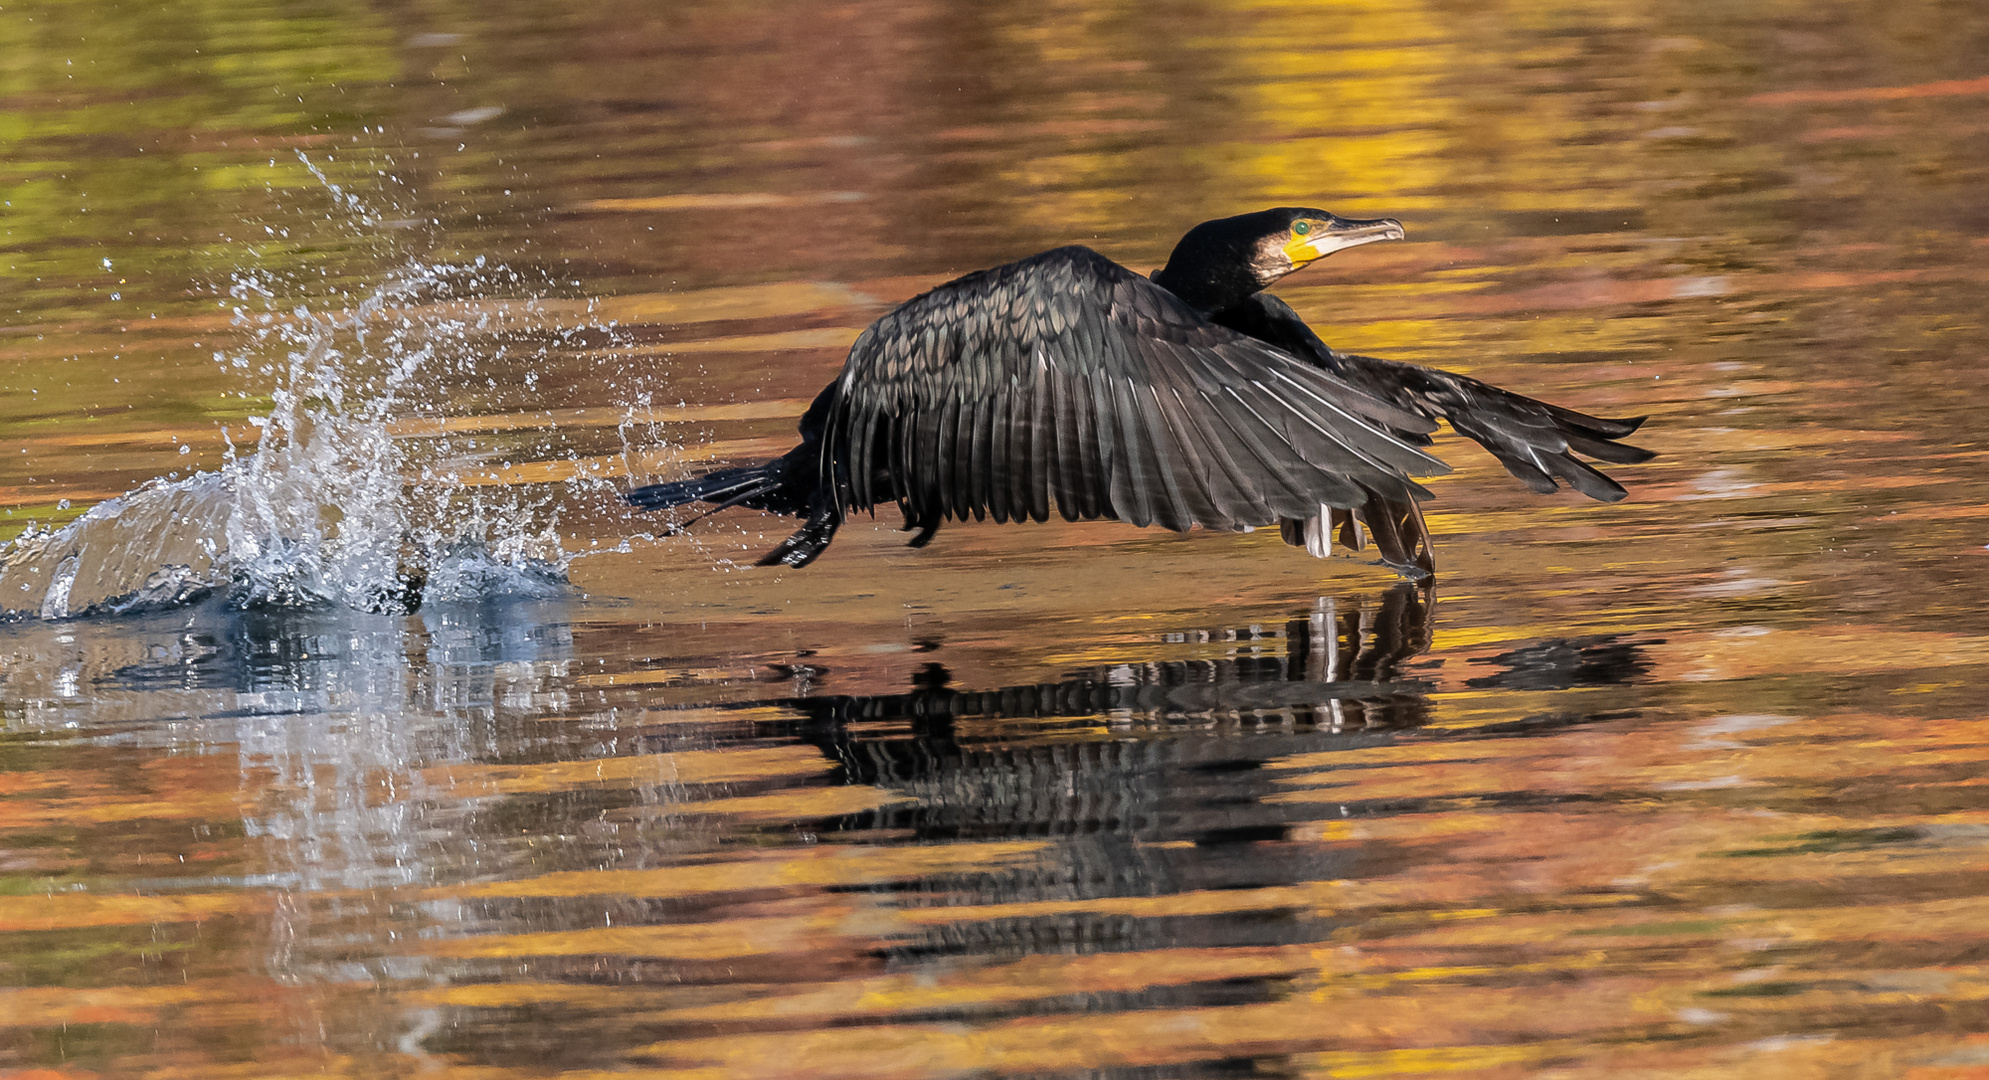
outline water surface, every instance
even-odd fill
[[[1878,7],[937,4],[436,7],[29,4],[0,13],[0,535],[59,526],[120,495],[119,577],[79,571],[49,605],[68,548],[39,547],[24,617],[0,626],[0,1072],[36,1077],[349,1076],[1968,1077],[1989,1067],[1989,727],[1985,727],[1985,447],[1989,18],[1971,7],[1910,1]],[[916,552],[886,522],[858,522],[803,572],[748,568],[789,524],[731,512],[674,538],[614,502],[622,486],[776,452],[859,330],[890,305],[955,274],[1073,241],[1145,270],[1196,220],[1288,202],[1404,220],[1410,240],[1342,254],[1278,288],[1337,347],[1444,366],[1602,415],[1651,415],[1625,504],[1536,497],[1453,437],[1431,511],[1442,574],[1423,589],[1357,559],[1312,562],[1270,536],[1177,536],[1115,525],[951,526]],[[255,574],[202,577],[226,536],[258,539]],[[329,603],[239,609],[236,588]]]

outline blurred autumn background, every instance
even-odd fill
[[[331,416],[358,409],[392,365],[445,338],[455,359],[419,368],[385,419],[413,460],[448,472],[458,504],[527,506],[573,560],[567,595],[384,614],[197,610],[0,625],[0,1077],[359,1076],[1972,1077],[1989,1070],[1989,797],[1985,783],[1985,301],[1989,299],[1989,11],[1974,3],[1019,3],[300,3],[14,3],[0,9],[0,540],[250,452],[288,394]],[[1454,369],[1605,416],[1652,414],[1623,505],[1536,498],[1453,438],[1430,512],[1444,574],[1429,594],[1355,560],[1313,565],[1267,537],[1172,536],[1109,525],[953,526],[921,553],[866,521],[804,573],[739,570],[784,525],[739,512],[673,539],[613,504],[617,485],[774,452],[869,319],[944,278],[1070,242],[1148,270],[1195,221],[1280,203],[1403,220],[1409,240],[1341,254],[1278,288],[1334,346]],[[300,388],[281,329],[373,303],[345,369]],[[435,266],[462,268],[448,297],[382,289]]]

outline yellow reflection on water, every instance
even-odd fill
[[[1600,0],[1563,5],[680,5],[656,10],[32,5],[0,16],[0,536],[253,446],[283,354],[235,354],[237,304],[272,328],[351,307],[409,260],[506,261],[542,271],[533,289],[395,302],[353,334],[458,324],[477,368],[426,367],[387,431],[470,502],[516,495],[559,508],[576,592],[531,606],[474,603],[398,617],[219,611],[0,626],[0,1076],[672,1076],[1963,1077],[1989,1062],[1983,705],[1983,284],[1980,12],[1935,4],[1635,8]],[[789,525],[736,511],[672,538],[586,483],[629,474],[653,480],[776,453],[859,329],[887,307],[962,271],[1074,242],[1148,269],[1193,220],[1277,202],[1404,217],[1410,241],[1341,254],[1279,288],[1336,346],[1450,368],[1604,415],[1652,415],[1625,504],[1532,497],[1455,436],[1430,514],[1444,575],[1425,593],[1360,560],[1306,561],[1271,536],[1162,535],[1113,525],[955,526],[915,552],[884,522],[852,522],[829,557],[799,573],[745,567]],[[379,211],[361,227],[311,169]]]

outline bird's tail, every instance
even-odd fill
[[[643,511],[661,509],[699,501],[713,502],[719,508],[741,504],[756,497],[771,494],[780,487],[781,478],[777,460],[750,466],[720,470],[697,478],[649,485],[632,489],[623,495],[624,500]]]
[[[711,508],[685,521],[661,529],[661,535],[677,535],[705,518],[728,508],[740,506],[786,514],[807,513],[811,508],[799,499],[790,481],[793,454],[761,464],[722,470],[692,479],[643,486],[624,493],[624,500],[641,510],[663,509],[700,501],[711,503]],[[802,562],[789,565],[803,565],[815,556],[811,554]]]
[[[806,514],[802,528],[756,562],[762,566],[782,565],[799,568],[810,564],[829,546],[842,522],[843,512],[825,499],[804,497],[791,482],[796,461],[805,456],[806,445],[786,456],[756,465],[720,470],[701,477],[639,487],[624,494],[624,500],[642,510],[662,509],[700,501],[712,504],[709,509],[687,521],[666,528],[663,535],[678,534],[705,517],[731,507],[742,506],[785,514]]]

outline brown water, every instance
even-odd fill
[[[1989,14],[1972,4],[1629,5],[579,4],[388,8],[324,5],[7,6],[0,37],[0,524],[59,523],[148,480],[216,469],[283,408],[285,332],[377,298],[337,379],[304,388],[315,426],[370,408],[432,488],[408,518],[555,531],[572,561],[570,593],[532,598],[464,593],[409,616],[200,606],[0,626],[0,1076],[13,1077],[1520,1077],[1976,1077],[1989,1075],[1989,529],[1989,327]],[[1353,559],[1316,564],[1267,535],[1184,537],[1111,525],[951,526],[922,552],[866,521],[804,572],[745,568],[788,524],[733,512],[672,540],[610,498],[624,484],[777,451],[858,330],[885,307],[953,274],[1073,241],[1146,269],[1197,219],[1287,202],[1403,219],[1411,240],[1343,254],[1279,288],[1338,347],[1452,368],[1603,415],[1652,414],[1623,505],[1535,497],[1455,438],[1432,512],[1442,574],[1427,592]],[[162,567],[216,526],[172,510],[139,530]],[[389,401],[380,372],[436,341],[443,348]],[[464,267],[451,291],[381,289],[438,263]]]

